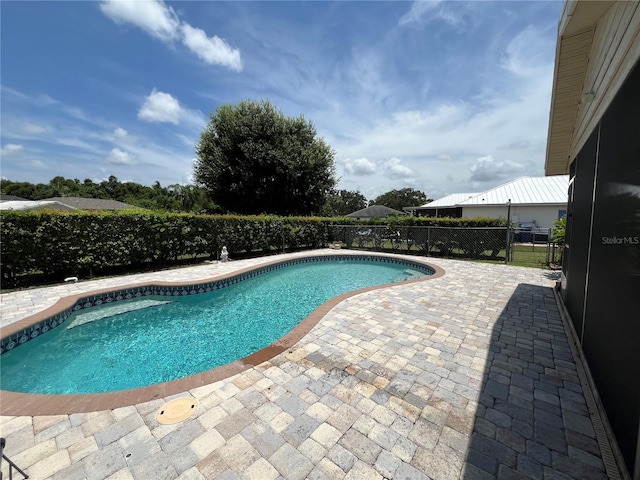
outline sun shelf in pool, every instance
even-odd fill
[[[113,317],[127,313],[143,309],[171,303],[173,301],[163,300],[142,299],[144,300],[134,299],[136,300],[106,306],[99,308],[76,314],[74,319],[68,324],[67,329],[73,328],[106,318]]]

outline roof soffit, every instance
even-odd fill
[[[545,169],[546,175],[568,174],[570,162],[570,152],[576,121],[581,105],[581,99],[584,94],[584,80],[588,65],[596,23],[616,1],[604,1],[570,0],[565,2],[559,25],[559,32],[554,73]]]

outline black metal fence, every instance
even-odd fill
[[[8,466],[8,470],[9,480],[13,480],[13,473],[14,469],[18,473],[25,479],[29,479],[29,476],[4,454],[4,449],[6,445],[6,438],[0,438],[0,467],[2,467],[2,460],[5,460]],[[2,471],[0,471],[0,480],[4,478]]]
[[[515,229],[504,227],[472,227],[394,226],[364,225],[333,225],[330,229],[330,240],[346,248],[414,254],[418,255],[493,261],[516,264],[547,265],[558,262],[559,250],[553,243],[550,229]]]

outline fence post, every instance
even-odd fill
[[[510,250],[510,225],[511,227],[510,217],[511,199],[508,199],[507,206],[507,223],[506,234],[505,257],[505,264],[508,264],[509,260]]]
[[[430,235],[431,227],[429,226],[427,226],[427,255],[425,256],[429,257],[430,255],[430,246],[431,248]]]

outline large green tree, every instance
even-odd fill
[[[423,192],[412,188],[404,188],[399,190],[392,190],[379,196],[370,202],[370,205],[383,205],[397,210],[402,211],[403,207],[418,206],[426,204],[428,201],[427,195]]]
[[[358,191],[339,190],[329,194],[323,212],[323,216],[344,216],[367,207],[367,198]]]
[[[334,152],[323,140],[317,137],[314,125],[302,116],[297,118],[287,117],[267,101],[243,101],[236,105],[222,105],[211,113],[209,122],[196,145],[196,160],[194,166],[195,181],[208,190],[213,201],[225,211],[246,214],[306,215],[319,213],[324,205],[328,194],[335,184]]]

